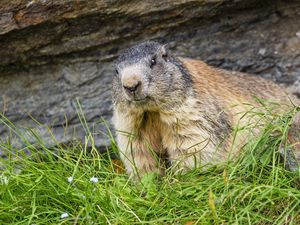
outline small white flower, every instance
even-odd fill
[[[97,183],[98,182],[98,178],[97,177],[94,177],[90,178],[90,181],[94,183]]]
[[[73,181],[74,177],[72,176],[71,176],[67,178],[68,182],[71,183]]]
[[[70,215],[69,214],[65,212],[66,213],[62,213],[60,217],[62,219],[66,218]]]

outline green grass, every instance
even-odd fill
[[[95,147],[88,149],[88,143],[93,144],[92,136],[87,132],[86,143],[67,146],[58,145],[50,149],[45,144],[36,131],[30,130],[36,137],[37,143],[31,146],[24,136],[23,141],[27,147],[23,149],[16,149],[8,143],[0,143],[1,150],[5,152],[8,158],[0,162],[2,168],[0,172],[0,224],[174,224],[300,224],[300,192],[295,182],[299,174],[285,170],[279,156],[280,146],[285,146],[288,126],[297,109],[295,109],[283,116],[268,114],[269,121],[262,134],[258,138],[251,140],[237,160],[209,167],[196,169],[185,174],[174,174],[171,167],[165,177],[159,177],[154,174],[149,174],[143,178],[142,183],[134,183],[128,180],[128,176],[116,165],[118,161],[110,159],[110,154],[99,154]],[[1,116],[2,124],[11,127],[12,131],[20,135],[17,129],[6,118]],[[112,147],[109,151],[118,152],[111,137]],[[92,177],[98,177],[97,183],[90,182]],[[68,213],[67,218],[61,218],[63,213]],[[24,150],[31,151],[30,155],[24,154]],[[68,182],[68,177],[73,177],[73,182]]]

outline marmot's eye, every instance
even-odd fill
[[[116,75],[120,74],[119,73],[119,72],[116,68],[115,71]]]
[[[151,64],[150,67],[152,68],[156,63],[156,58],[154,56],[151,60]]]

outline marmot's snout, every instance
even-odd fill
[[[129,69],[124,69],[121,74],[121,79],[123,90],[128,100],[136,101],[143,100],[144,98],[143,87],[144,83],[142,78],[141,75],[141,71],[133,71]]]
[[[123,84],[123,87],[128,94],[131,95],[137,95],[140,91],[142,82],[138,80],[134,79],[128,79],[130,80],[126,80]]]

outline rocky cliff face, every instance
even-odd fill
[[[51,0],[0,0],[0,111],[19,128],[20,132],[34,142],[34,138],[29,128],[39,132],[50,145],[55,144],[50,134],[52,132],[59,143],[78,139],[83,140],[85,129],[81,124],[76,101],[79,101],[86,118],[87,125],[95,136],[96,145],[100,147],[109,144],[106,127],[110,127],[111,109],[111,78],[113,73],[112,62],[120,50],[143,40],[155,39],[167,43],[178,55],[201,59],[214,66],[257,74],[289,86],[292,91],[300,95],[300,34],[300,2],[296,0],[292,1],[230,0],[189,0],[143,1],[129,0],[91,1],[69,0],[65,1]],[[1,140],[11,139],[14,144],[21,144],[2,123],[0,129]]]

